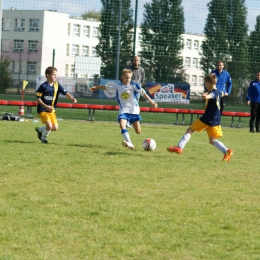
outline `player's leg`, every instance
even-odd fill
[[[206,125],[199,120],[201,119],[196,119],[198,120],[194,121],[192,125],[187,129],[185,133],[180,140],[177,146],[168,147],[167,149],[169,152],[173,152],[176,153],[181,154],[185,146],[188,142],[190,140],[191,136],[194,131],[200,132],[206,128],[208,126]]]
[[[249,125],[250,127],[250,132],[253,133],[254,133],[254,126],[257,113],[257,103],[253,102],[251,104],[251,112]]]
[[[123,146],[126,147],[127,147],[132,150],[133,148],[134,150],[134,147],[131,141],[129,133],[126,128],[126,123],[128,122],[128,118],[126,114],[122,114],[118,116],[118,121],[121,129],[121,133],[124,139],[124,141],[122,143]]]
[[[255,122],[256,132],[260,132],[259,123],[260,125],[260,103],[256,103],[256,112],[257,110],[256,115],[256,121]]]
[[[232,155],[233,155],[233,151],[232,150],[227,148],[221,141],[217,140],[217,138],[222,137],[222,130],[220,125],[217,126],[211,127],[210,126],[207,130],[208,135],[209,139],[209,143],[216,147],[218,150],[224,154],[222,161],[228,161],[230,160]]]
[[[129,115],[130,119],[129,120],[130,122],[133,126],[136,133],[139,134],[141,133],[141,129],[140,122],[142,119],[140,115],[137,115],[133,114],[135,115]]]

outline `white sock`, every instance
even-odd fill
[[[41,126],[43,127],[39,127],[38,130],[39,132],[43,132],[46,128],[46,126]]]
[[[214,140],[213,143],[214,146],[223,153],[225,153],[228,149],[229,148],[225,147],[225,145],[221,142],[217,140]]]
[[[185,133],[187,134],[184,134],[179,142],[178,147],[180,147],[181,149],[185,149],[184,148],[186,144],[190,139],[191,135],[190,133]]]
[[[122,135],[123,135],[124,140],[128,142],[131,142],[130,136],[128,132],[129,131],[123,131]]]
[[[47,140],[47,138],[51,131],[47,131],[46,128],[43,132],[42,136],[42,140]]]

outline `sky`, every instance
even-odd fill
[[[95,1],[91,0],[75,0],[71,1],[67,0],[22,0],[2,0],[2,7],[4,10],[13,7],[23,10],[56,10],[63,13],[69,13],[70,15],[79,16],[86,11],[94,10],[99,11],[102,6],[100,0]],[[184,8],[185,20],[185,32],[196,33],[203,33],[204,27],[208,12],[207,4],[211,0],[182,0],[182,4]],[[246,0],[245,2],[248,9],[247,23],[248,23],[250,31],[254,30],[255,25],[256,21],[256,16],[260,14],[260,0]],[[138,0],[138,25],[142,21],[143,5],[150,0]],[[136,0],[131,0],[132,4],[132,8],[135,9]]]

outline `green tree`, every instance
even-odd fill
[[[206,74],[210,72],[211,70],[215,68],[215,64],[217,60],[222,60],[226,62],[230,59],[230,55],[228,43],[229,20],[228,15],[227,0],[213,0],[207,4],[209,12],[204,29],[205,37],[206,35],[206,40],[202,44],[202,57],[200,63],[203,69]]]
[[[9,68],[11,63],[11,59],[7,57],[8,58],[3,58],[3,56],[1,56],[0,59],[0,93],[3,94],[4,94],[6,89],[11,87],[12,85],[12,81],[11,72]]]
[[[141,25],[142,37],[141,47],[142,65],[144,67],[146,74],[147,81],[166,82],[185,82],[185,74],[183,68],[183,60],[179,54],[183,47],[181,36],[184,32],[184,14],[182,5],[182,0],[152,0],[151,2],[144,5],[144,20]]]
[[[247,81],[248,74],[247,67],[248,52],[247,43],[247,37],[248,26],[246,22],[247,10],[245,4],[245,0],[212,0],[207,4],[209,12],[204,29],[204,31],[206,38],[202,45],[202,58],[200,63],[205,73],[209,73],[215,66],[216,60],[223,60],[226,64],[225,69],[227,69],[232,77],[233,85],[232,95],[228,98],[233,101],[234,99],[243,95],[244,88]]]
[[[255,76],[258,70],[260,70],[260,14],[256,19],[256,23],[254,31],[251,32],[249,38],[248,42],[249,66],[248,71],[249,69],[249,77],[251,80],[255,79]]]
[[[82,14],[82,18],[85,20],[92,19],[98,21],[102,20],[101,19],[101,13],[100,11],[96,11],[93,10],[86,12]]]
[[[101,12],[101,23],[99,29],[99,43],[96,47],[97,54],[101,57],[102,62],[101,73],[102,77],[107,78],[114,79],[116,74],[116,61],[118,49],[118,39],[119,17],[119,9],[120,0],[100,0],[103,6]],[[131,8],[131,0],[123,0],[122,3],[121,24],[120,37],[120,46],[119,50],[120,54],[119,75],[121,75],[121,72],[125,67],[127,63],[131,58],[132,46],[133,45],[132,41],[133,29],[134,25],[133,20],[133,11]]]
[[[232,78],[233,83],[233,87],[232,94],[230,99],[242,102],[245,97],[245,89],[248,85],[248,45],[247,47],[248,39],[248,26],[246,22],[247,14],[247,8],[245,5],[245,0],[228,0],[229,21],[229,32],[228,36],[229,50],[231,55],[231,59],[227,61],[227,67]]]

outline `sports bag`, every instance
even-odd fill
[[[12,114],[8,113],[6,113],[2,116],[2,120],[13,121],[19,121],[20,119],[21,118],[17,115]]]

